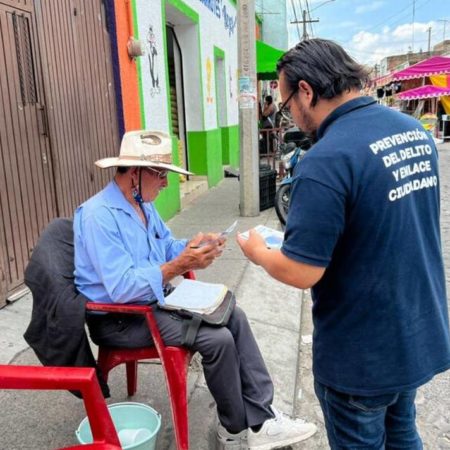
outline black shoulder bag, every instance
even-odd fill
[[[227,324],[236,304],[236,300],[234,294],[228,290],[219,306],[211,313],[207,314],[192,311],[188,309],[178,309],[168,308],[158,304],[159,308],[176,314],[183,320],[182,329],[182,345],[188,347],[192,347],[195,341],[199,329],[202,323],[214,327],[221,327],[227,325]]]

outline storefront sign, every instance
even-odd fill
[[[215,16],[219,19],[223,18],[225,28],[228,32],[230,37],[233,34],[236,28],[237,20],[237,16],[231,16],[228,11],[226,5],[223,4],[223,0],[200,0],[200,2],[204,4]]]

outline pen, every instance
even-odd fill
[[[204,242],[199,245],[191,246],[189,247],[192,249],[198,249],[202,247],[207,245],[216,243],[218,241],[211,241],[213,240],[205,242]]]

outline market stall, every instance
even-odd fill
[[[438,102],[445,98],[449,99],[450,93],[450,87],[441,87],[428,84],[399,93],[395,97],[397,101],[403,101],[407,102],[417,100],[417,116],[426,130],[437,136],[441,134],[445,139],[450,132],[447,129],[447,115],[438,115],[439,111]],[[429,107],[425,108],[425,102],[429,102]],[[424,110],[427,112],[422,114]]]

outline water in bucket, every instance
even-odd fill
[[[107,405],[118,434],[121,445],[124,450],[155,450],[156,440],[161,424],[161,419],[159,414],[152,408],[144,404],[132,402],[127,402]],[[88,419],[87,417],[83,419],[76,431],[76,437],[81,444],[93,443],[93,439]]]

